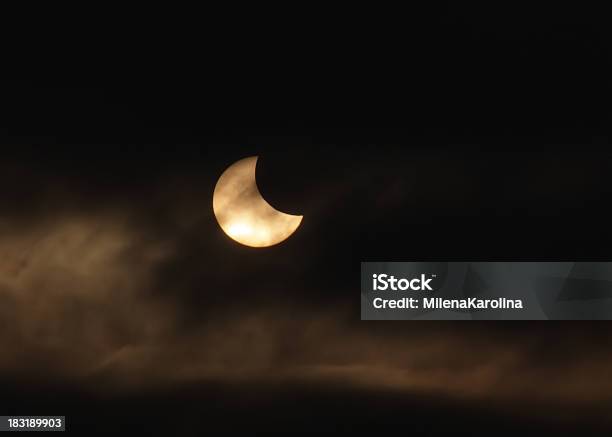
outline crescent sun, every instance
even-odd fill
[[[213,196],[213,208],[214,214],[222,230],[232,239],[244,245],[252,247],[268,247],[282,242],[294,233],[301,223],[303,216],[292,215],[281,212],[272,207],[262,196],[257,186],[256,179],[256,166],[258,157],[254,156],[239,160],[226,169],[217,182]]]

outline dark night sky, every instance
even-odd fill
[[[402,428],[408,430],[541,429],[571,426],[604,429],[612,426],[607,416],[612,400],[608,323],[364,322],[359,320],[359,262],[367,260],[610,260],[612,209],[612,151],[609,144],[610,55],[600,25],[572,15],[544,22],[534,18],[517,27],[512,14],[496,11],[503,21],[476,20],[473,11],[450,11],[420,38],[394,25],[372,39],[366,31],[324,51],[305,52],[306,43],[270,51],[268,56],[249,46],[215,60],[209,52],[197,71],[161,65],[145,72],[116,68],[106,75],[0,81],[0,335],[3,414],[65,414],[73,430],[94,422],[103,430],[129,429],[157,417],[144,428],[178,429],[313,430]],[[212,214],[212,192],[217,178],[234,160],[259,154],[258,185],[265,198],[281,211],[304,215],[303,224],[292,237],[278,246],[257,250],[238,245],[222,234]]]

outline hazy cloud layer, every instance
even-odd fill
[[[359,322],[357,309],[353,304],[311,305],[297,298],[293,304],[256,299],[217,306],[186,323],[184,315],[193,311],[169,289],[160,293],[158,275],[178,257],[180,242],[168,238],[156,240],[121,214],[99,213],[94,215],[74,213],[35,223],[14,233],[12,225],[3,223],[0,234],[0,340],[4,351],[0,356],[0,371],[3,376],[36,375],[82,383],[98,391],[109,387],[120,390],[167,386],[177,382],[222,381],[315,381],[392,391],[421,392],[447,397],[518,401],[517,405],[588,405],[593,402],[612,401],[612,382],[606,377],[612,354],[606,346],[601,324],[511,324],[402,322],[386,323]],[[196,282],[188,285],[203,294],[229,293],[220,299],[233,300],[231,284],[223,291]],[[248,293],[266,294],[266,285],[254,282]],[[300,283],[287,284],[298,297]]]

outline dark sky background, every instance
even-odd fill
[[[220,60],[207,50],[197,71],[163,63],[144,71],[119,68],[94,76],[75,74],[57,79],[1,81],[0,90],[0,372],[2,414],[63,414],[74,431],[93,425],[106,432],[118,429],[240,430],[485,430],[501,426],[506,430],[609,429],[612,403],[610,325],[603,322],[363,322],[359,320],[359,270],[361,261],[422,260],[611,260],[612,234],[612,151],[610,147],[610,56],[601,25],[572,15],[516,24],[514,15],[496,11],[501,21],[476,20],[472,10],[450,11],[420,38],[392,25],[376,39],[364,29],[325,51],[308,50],[308,41],[266,52],[254,46],[226,52]],[[279,210],[305,216],[296,234],[278,246],[259,250],[241,246],[223,235],[212,213],[212,194],[217,177],[237,159],[258,154],[258,185],[265,198]]]

